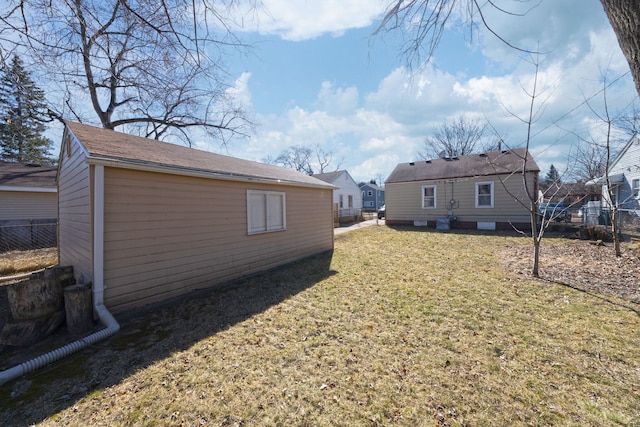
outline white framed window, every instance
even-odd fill
[[[632,182],[632,191],[633,195],[635,198],[639,198],[640,196],[640,179],[633,179]]]
[[[248,234],[252,234],[277,231],[281,231],[286,229],[286,200],[285,193],[281,192],[257,190],[247,190],[247,216]]]
[[[342,209],[344,208],[344,197],[341,193],[339,196],[339,208]]]
[[[353,208],[353,195],[348,195],[348,208]]]
[[[479,182],[475,183],[475,208],[494,208],[494,184],[493,180],[488,182]]]
[[[427,209],[431,209],[436,208],[436,200],[437,192],[436,185],[430,185],[428,186],[422,186],[422,208]]]

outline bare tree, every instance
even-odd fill
[[[440,127],[434,129],[432,135],[425,138],[423,149],[416,154],[426,160],[441,157],[452,157],[474,153],[485,132],[487,125],[482,123],[478,120],[467,119],[465,115],[460,115],[450,121],[445,119]]]
[[[334,164],[334,153],[331,151],[326,151],[319,145],[315,145],[314,148],[317,168],[315,173],[324,173],[329,171],[329,169],[338,170],[342,164],[342,160],[335,165]]]
[[[530,219],[531,235],[533,247],[533,259],[531,271],[532,276],[539,277],[540,247],[545,231],[549,224],[557,213],[551,211],[549,216],[545,210],[540,216],[539,207],[539,180],[529,180],[527,172],[531,171],[533,159],[530,154],[530,147],[532,143],[534,125],[540,116],[546,101],[545,94],[550,91],[550,87],[539,87],[539,71],[541,63],[538,55],[532,55],[529,62],[534,66],[535,71],[530,88],[521,87],[529,100],[527,115],[522,117],[505,108],[509,114],[523,123],[526,127],[526,134],[524,155],[521,159],[521,168],[519,174],[522,178],[523,192],[518,194],[513,193],[506,184],[506,179],[501,179],[501,183],[506,192],[528,211]]]
[[[627,140],[632,137],[636,135],[640,135],[640,109],[638,105],[638,99],[636,99],[626,113],[625,113],[613,118],[613,123],[616,128],[624,134]]]
[[[605,154],[604,159],[605,163],[604,168],[604,178],[605,188],[607,192],[606,196],[607,208],[611,224],[614,243],[614,247],[616,258],[622,255],[620,243],[619,214],[618,204],[616,201],[614,187],[611,180],[610,173],[610,165],[613,160],[612,143],[613,120],[609,111],[606,92],[608,86],[606,78],[603,82],[603,112],[597,111],[590,102],[586,102],[592,112],[605,126],[605,136],[603,144]]]
[[[515,46],[500,36],[486,21],[484,8],[492,8],[508,15],[517,15],[507,9],[508,3],[503,2],[499,4],[494,0],[485,1],[473,0],[391,0],[375,34],[390,31],[399,31],[405,36],[401,46],[401,53],[407,60],[408,64],[419,64],[430,59],[438,46],[446,26],[457,16],[462,16],[472,34],[477,25],[481,25],[507,45],[522,52],[522,47]],[[640,94],[640,26],[640,3],[636,0],[600,0],[611,25],[618,39],[619,44],[629,64],[638,93]],[[522,4],[522,0],[512,0],[513,4]],[[532,7],[536,6],[538,2],[533,2]]]
[[[591,180],[604,176],[606,168],[606,148],[601,144],[595,141],[587,141],[577,145],[575,153],[573,156],[573,177],[577,180],[585,182]]]
[[[231,33],[228,9],[234,6],[234,0],[161,0],[154,2],[133,2],[125,0],[106,0],[102,1],[70,0],[52,2],[48,0],[6,0],[5,6],[0,6],[0,40],[4,49],[15,49],[28,52],[41,72],[60,87],[62,103],[51,105],[52,113],[59,118],[100,123],[106,129],[122,128],[127,132],[158,139],[171,135],[187,142],[191,141],[193,129],[203,130],[224,142],[231,135],[248,132],[251,124],[240,107],[234,105],[224,69],[224,57],[233,50],[246,47]]]
[[[299,172],[302,172],[311,175],[314,173],[311,165],[311,160],[313,152],[310,148],[302,146],[291,146],[283,151],[273,162],[274,164],[293,169]]]
[[[301,145],[288,147],[274,159],[270,157],[263,159],[263,162],[293,169],[311,175],[317,173],[325,173],[330,169],[335,170],[339,169],[341,162],[334,166],[333,164],[334,156],[333,152],[324,150],[317,144],[310,148]]]

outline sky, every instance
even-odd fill
[[[290,146],[317,146],[333,154],[332,170],[345,168],[356,181],[384,180],[397,164],[416,160],[426,138],[445,121],[459,116],[486,121],[501,136],[508,147],[521,147],[525,145],[531,92],[536,70],[529,55],[511,48],[481,27],[471,38],[468,27],[459,21],[452,21],[430,63],[408,68],[404,57],[399,54],[400,33],[372,36],[388,1],[366,0],[264,0],[259,8],[238,16],[236,32],[241,38],[255,45],[250,54],[233,57],[229,65],[233,86],[230,90],[256,123],[255,133],[246,138],[233,140],[223,148],[217,141],[200,140],[195,143],[197,148],[257,161],[276,157]],[[620,114],[636,100],[637,96],[627,65],[599,0],[540,0],[520,2],[503,0],[498,3],[514,13],[507,15],[489,7],[484,8],[485,18],[494,31],[513,45],[545,53],[539,57],[537,111],[530,141],[531,150],[544,175],[552,163],[562,172],[571,164],[570,158],[581,138],[602,138],[602,122],[596,115],[603,112],[603,81],[616,82],[608,87],[606,98],[610,114]]]

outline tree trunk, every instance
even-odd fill
[[[640,2],[637,0],[601,0],[604,10],[615,33],[622,51],[628,61],[638,94],[640,94]]]

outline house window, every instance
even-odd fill
[[[475,185],[476,190],[475,193],[475,208],[494,208],[494,182],[477,182]]]
[[[348,195],[348,208],[353,208],[353,195]]]
[[[372,190],[368,190],[367,192],[367,196],[370,197],[374,196],[373,195],[373,191]]]
[[[435,184],[430,186],[422,186],[422,208],[436,208],[436,188]]]
[[[640,179],[633,179],[632,182],[632,189],[633,195],[635,198],[639,198],[640,194]]]
[[[344,208],[343,196],[341,193],[339,196],[339,208],[342,209]]]
[[[247,212],[248,234],[253,234],[267,232],[286,230],[286,207],[285,192],[253,190],[247,190]]]

